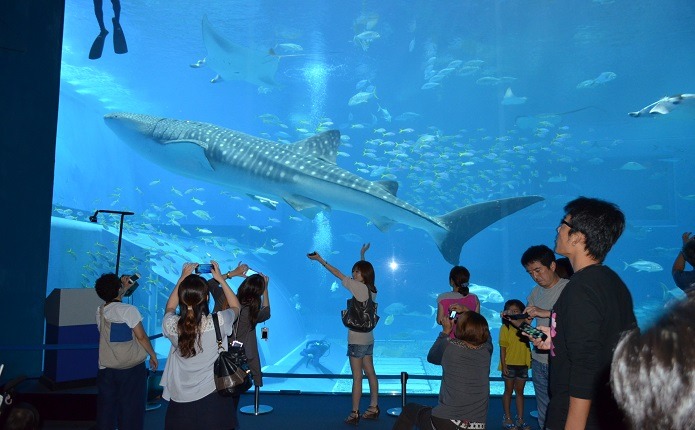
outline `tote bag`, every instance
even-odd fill
[[[245,392],[252,386],[252,382],[245,352],[242,346],[229,346],[229,350],[225,351],[222,346],[222,338],[217,313],[213,313],[213,318],[216,334],[219,354],[214,364],[213,370],[216,389],[219,395],[224,396],[235,396]]]
[[[342,323],[351,330],[364,333],[372,331],[376,326],[380,317],[376,314],[378,304],[372,300],[372,293],[370,291],[367,301],[361,302],[353,297],[347,300],[347,309],[341,311]]]
[[[99,352],[99,364],[104,367],[114,369],[129,369],[144,362],[148,355],[146,351],[134,337],[131,329],[125,336],[130,335],[130,340],[124,341],[112,341],[112,323],[106,320],[104,316],[104,307],[100,306],[100,329]],[[116,336],[115,332],[114,335],[120,339],[124,336]]]

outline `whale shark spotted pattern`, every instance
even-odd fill
[[[379,230],[386,231],[392,224],[401,223],[426,231],[433,238],[445,260],[452,264],[458,264],[461,251],[466,241],[493,223],[532,204],[544,199],[539,196],[523,196],[484,202],[464,207],[440,216],[431,216],[396,196],[398,185],[395,181],[369,181],[336,165],[337,150],[340,143],[340,131],[331,130],[292,144],[284,144],[256,137],[208,123],[172,119],[133,113],[112,113],[105,116],[106,123],[112,130],[137,152],[149,160],[175,173],[220,185],[231,190],[268,198],[280,198],[303,215],[312,218],[321,211],[340,210],[367,217]]]

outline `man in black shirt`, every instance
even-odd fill
[[[551,336],[545,344],[551,349],[550,364],[550,400],[546,421],[546,429],[554,430],[595,429],[619,429],[624,427],[622,418],[609,387],[610,366],[613,352],[623,332],[636,327],[632,297],[625,284],[615,272],[602,264],[607,254],[623,232],[625,224],[625,216],[616,205],[602,200],[580,197],[564,206],[565,215],[557,228],[555,252],[568,257],[575,272],[554,306],[552,313]]]

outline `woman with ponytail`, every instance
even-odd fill
[[[442,293],[437,298],[437,323],[443,325],[443,319],[454,319],[461,313],[468,310],[480,313],[480,304],[477,296],[469,292],[469,287],[470,273],[468,269],[462,266],[455,266],[450,270],[449,283],[453,291]],[[450,318],[451,311],[458,312],[455,318]],[[452,330],[451,338],[454,338]]]
[[[235,414],[229,414],[230,409],[236,409],[235,399],[231,397],[222,397],[217,394],[213,376],[213,365],[218,356],[215,328],[209,310],[209,298],[207,280],[193,273],[198,263],[185,263],[180,277],[167,302],[165,314],[162,324],[162,332],[172,343],[160,385],[164,387],[163,398],[169,402],[165,418],[165,429],[169,430],[199,428],[231,430],[239,426]],[[226,300],[230,307],[218,313],[219,323],[223,338],[232,334],[233,324],[240,312],[240,303],[226,281],[227,277],[245,276],[249,266],[242,264],[226,275],[221,274],[217,262],[212,261],[212,275],[221,285]],[[227,349],[227,343],[223,342],[223,348]]]

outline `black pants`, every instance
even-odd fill
[[[422,430],[460,430],[449,420],[436,417],[431,415],[432,407],[414,403],[409,403],[404,407],[391,430],[411,430],[415,428]]]
[[[238,427],[237,414],[237,409],[239,402],[239,396],[229,397],[222,397],[215,390],[211,394],[199,400],[191,402],[180,403],[173,401],[168,401],[167,411],[165,417],[165,430],[189,430],[193,429],[208,430],[230,430]]]

